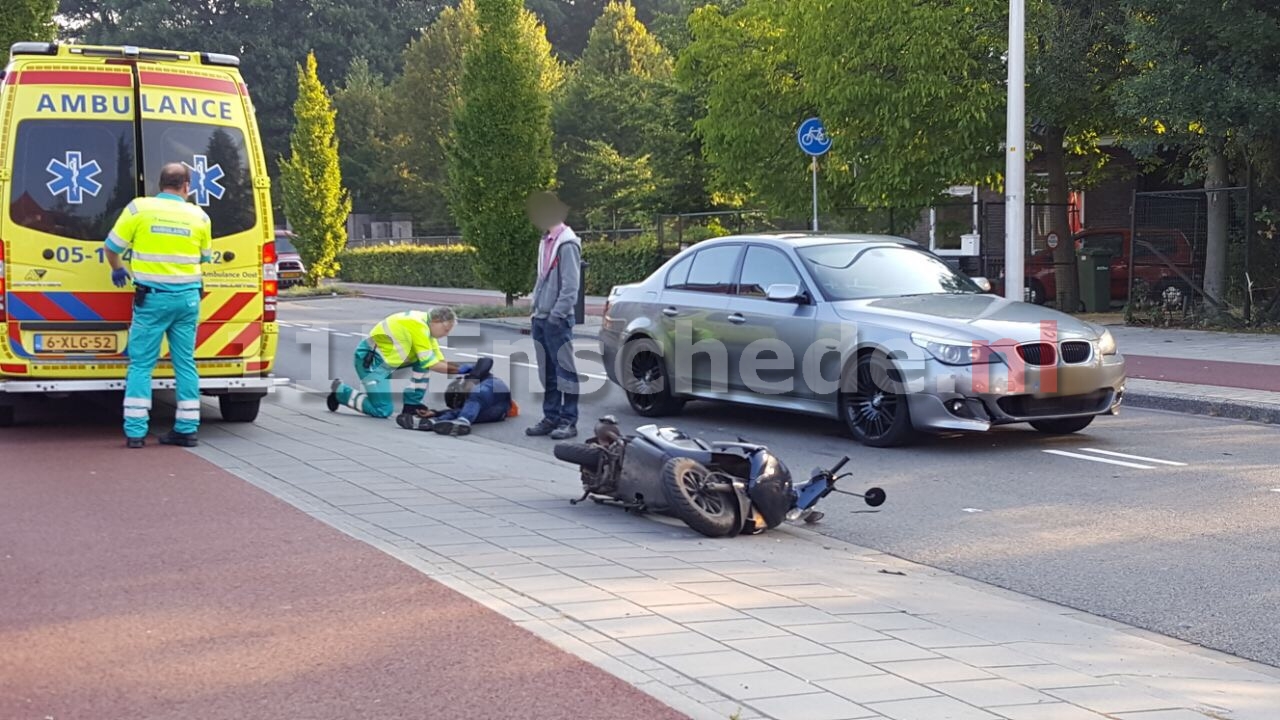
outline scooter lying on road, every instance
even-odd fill
[[[584,494],[570,503],[575,505],[589,498],[598,503],[618,504],[628,511],[657,513],[676,517],[708,538],[760,533],[791,519],[813,524],[824,516],[813,508],[832,491],[863,498],[870,507],[882,506],[886,498],[884,490],[874,487],[861,494],[836,489],[836,482],[853,474],[837,475],[849,459],[846,455],[830,470],[815,468],[807,482],[794,485],[789,469],[764,445],[746,442],[704,442],[675,428],[647,425],[637,428],[635,435],[624,436],[613,417],[601,418],[592,437],[584,443],[559,443],[554,450],[555,457],[580,467]]]

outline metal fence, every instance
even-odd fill
[[[1280,240],[1269,227],[1257,233],[1251,191],[1248,187],[1134,193],[1129,238],[1122,260],[1126,271],[1130,300],[1128,312],[1132,321],[1171,324],[1211,318],[1218,320],[1235,318],[1246,323],[1275,320],[1280,298]]]

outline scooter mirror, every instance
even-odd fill
[[[866,504],[872,507],[877,507],[883,504],[886,499],[886,493],[880,488],[874,487],[869,489],[865,492],[864,497]]]

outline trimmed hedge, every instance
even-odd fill
[[[428,287],[481,288],[472,266],[473,249],[465,246],[380,246],[349,250],[340,257],[341,279],[347,282]],[[605,295],[612,286],[641,281],[658,266],[657,244],[654,238],[646,236],[613,244],[607,241],[584,243],[583,258],[589,264],[586,273],[586,294],[591,295]]]

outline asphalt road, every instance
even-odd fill
[[[815,528],[832,536],[1037,597],[1273,665],[1280,665],[1280,588],[1274,572],[1280,559],[1280,428],[1129,408],[1117,418],[1104,418],[1076,437],[1053,438],[1016,426],[988,434],[933,437],[909,449],[865,449],[847,438],[836,421],[708,403],[693,403],[669,423],[708,438],[741,436],[773,446],[796,474],[849,455],[859,475],[847,488],[856,491],[873,484],[887,489],[889,500],[879,513],[869,513],[857,498],[833,496],[825,500],[826,519]],[[351,356],[364,331],[401,305],[365,299],[336,299],[283,303],[279,374],[319,391],[336,375],[352,380]],[[463,361],[488,352],[512,386],[523,416],[476,431],[509,443],[550,449],[552,442],[523,435],[524,428],[538,419],[540,402],[530,339],[520,333],[463,323],[450,339],[448,356]],[[650,421],[632,414],[621,391],[606,384],[594,341],[578,341],[580,369],[592,375],[582,405],[582,432],[600,415],[612,414],[630,428]],[[442,406],[443,377],[432,381],[432,406]],[[401,430],[387,420],[389,442]]]

